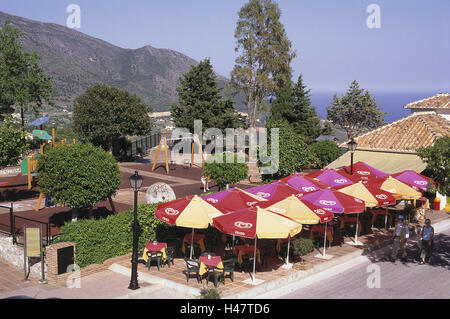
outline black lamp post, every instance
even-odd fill
[[[349,151],[351,152],[351,175],[353,175],[353,159],[354,151],[355,151],[357,146],[357,142],[352,138],[350,142],[347,143]]]
[[[129,177],[130,184],[134,191],[134,213],[133,236],[133,244],[132,261],[131,259],[132,267],[130,284],[128,288],[134,290],[138,289],[139,287],[137,276],[138,256],[138,222],[137,217],[138,195],[138,191],[142,185],[143,177],[138,174],[138,171],[135,171],[135,174]]]

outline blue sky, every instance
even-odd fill
[[[450,0],[370,0],[277,0],[283,16],[281,20],[298,55],[292,63],[295,80],[301,72],[307,85],[315,92],[345,91],[352,80],[356,79],[362,87],[370,91],[385,92],[448,92],[450,87],[450,23],[448,17],[450,10]],[[65,25],[68,14],[65,8],[72,3],[81,6],[81,27],[79,31],[125,48],[137,48],[147,45],[179,51],[197,60],[210,57],[216,71],[223,76],[229,77],[236,56],[234,50],[235,43],[234,32],[239,10],[247,1],[243,0],[169,0],[165,1],[145,0],[122,1],[116,0],[13,0],[0,0],[0,11],[40,21]],[[378,4],[381,10],[381,29],[369,29],[365,23],[369,14],[365,10],[371,3]]]

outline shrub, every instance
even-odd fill
[[[45,154],[40,156],[37,167],[38,180],[38,184],[41,190],[44,194],[52,197],[52,201],[73,208],[79,208],[93,206],[115,193],[119,188],[121,181],[120,173],[118,165],[115,159],[107,152],[98,147],[88,144],[79,143],[74,145],[61,145],[55,148],[48,148]]]
[[[306,255],[312,251],[314,247],[313,242],[311,239],[304,238],[300,238],[292,241],[293,251],[293,255],[299,257],[302,261],[302,257]]]
[[[220,299],[220,295],[219,291],[215,288],[202,288],[200,292],[200,299]]]
[[[203,173],[208,176],[218,184],[221,190],[226,184],[233,184],[238,182],[246,178],[248,173],[248,167],[246,163],[239,163],[237,160],[237,156],[233,154],[233,162],[227,161],[227,153],[222,153],[209,158],[207,162],[203,165]]]
[[[308,150],[318,158],[318,164],[321,169],[335,160],[341,156],[341,152],[337,144],[332,141],[328,140],[319,141],[312,143],[314,144],[309,145]]]
[[[26,151],[28,147],[25,137],[25,131],[22,129],[16,129],[14,128],[10,119],[7,119],[6,123],[0,123],[0,168],[12,165],[16,165],[24,152]]]
[[[56,236],[55,242],[74,242],[76,245],[76,263],[82,267],[92,264],[101,263],[110,258],[126,254],[132,252],[133,234],[133,215],[134,209],[113,215],[101,219],[91,219],[79,220],[76,222],[67,222],[61,229],[61,233]],[[155,240],[164,241],[176,228],[161,221],[154,216],[157,204],[143,204],[138,206],[139,236],[139,247],[143,248],[147,242]]]

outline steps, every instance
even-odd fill
[[[249,169],[248,172],[248,180],[252,183],[261,183],[262,181],[262,177],[258,168],[257,163],[251,162],[247,162],[247,165]]]

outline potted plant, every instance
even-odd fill
[[[313,241],[310,239],[303,238],[299,238],[292,241],[293,256],[301,261],[300,262],[300,267],[303,271],[312,267],[311,263],[308,262],[303,259],[303,255],[304,256],[310,253],[314,248]]]

